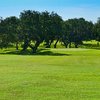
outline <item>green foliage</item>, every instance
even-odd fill
[[[19,40],[20,42],[19,37],[19,29],[18,31],[19,25],[19,19],[17,17],[13,16],[11,17],[7,17],[6,19],[2,20],[1,19],[0,28],[0,47],[2,48],[7,47],[11,44],[9,43],[14,43],[18,44]],[[17,48],[18,50],[18,47]]]
[[[86,21],[84,18],[78,18],[80,19],[74,18],[76,19],[70,19],[64,22],[63,27],[64,32],[63,36],[64,34],[63,39],[63,41],[65,44],[67,48],[67,45],[72,43],[73,42],[74,43],[76,48],[77,48],[79,44],[82,44],[82,41],[89,40],[93,39],[92,38],[93,30],[93,23],[91,22]]]
[[[21,12],[19,18],[18,18],[14,16],[8,17],[4,19],[1,16],[0,19],[0,48],[6,48],[10,45],[12,44],[16,45],[16,50],[20,49],[19,48],[19,44],[22,44],[22,51],[24,51],[28,49],[29,48],[31,48],[33,53],[36,53],[38,48],[41,44],[42,43],[46,43],[43,45],[47,48],[48,48],[52,47],[52,43],[54,48],[56,48],[58,43],[60,42],[63,43],[66,48],[69,47],[69,48],[73,47],[72,45],[77,48],[81,45],[83,45],[83,41],[87,41],[94,40],[100,41],[100,33],[99,35],[100,28],[100,20],[99,18],[96,24],[94,24],[91,22],[87,21],[83,18],[79,18],[69,19],[64,21],[57,13],[51,12],[51,13],[47,11],[41,12],[30,10],[23,10],[25,11]],[[55,44],[53,44],[54,42]]]
[[[100,18],[98,18],[98,20],[96,24],[94,26],[94,36],[97,41],[100,41]]]

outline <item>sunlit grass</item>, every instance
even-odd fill
[[[20,55],[10,54],[0,55],[0,100],[99,100],[100,98],[100,51],[98,50],[84,49],[45,49],[47,50],[43,50],[37,55]],[[44,55],[42,54],[47,53]]]

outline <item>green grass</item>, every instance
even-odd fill
[[[0,100],[100,100],[100,52],[99,50],[89,49],[46,49],[35,55],[24,55],[10,54],[8,53],[4,55],[3,52],[8,52],[6,51],[0,51],[1,52],[0,57]]]

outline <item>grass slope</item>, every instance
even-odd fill
[[[37,55],[16,55],[10,54],[0,55],[0,100],[99,100],[100,98],[100,52],[99,50],[81,49],[52,49],[48,50],[45,50],[41,51],[41,53]]]

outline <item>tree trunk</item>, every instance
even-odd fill
[[[28,47],[29,45],[29,41],[27,40],[24,41],[23,50],[21,51],[25,51]]]
[[[71,41],[69,44],[69,48],[71,48]]]
[[[50,48],[53,41],[52,39],[51,41],[48,41],[47,45],[46,43],[46,48]]]
[[[46,48],[50,48],[50,44],[48,44],[50,43],[46,44]]]
[[[46,41],[46,48],[50,48],[50,45],[49,41]]]
[[[16,43],[16,50],[18,50],[19,49],[18,44],[18,40]]]
[[[75,44],[75,48],[78,48],[78,44]]]
[[[51,40],[49,45],[51,45],[49,47],[51,47],[52,41],[53,43],[53,39]]]
[[[41,42],[37,41],[34,46],[33,46],[29,44],[29,46],[32,50],[33,53],[36,53],[37,49],[40,44],[40,43]]]
[[[55,44],[54,43],[54,48],[58,47],[57,46],[57,44],[59,40],[58,38]]]
[[[97,47],[99,47],[99,40],[97,43]]]
[[[63,42],[66,48],[68,47],[68,42],[67,44],[64,40]]]

